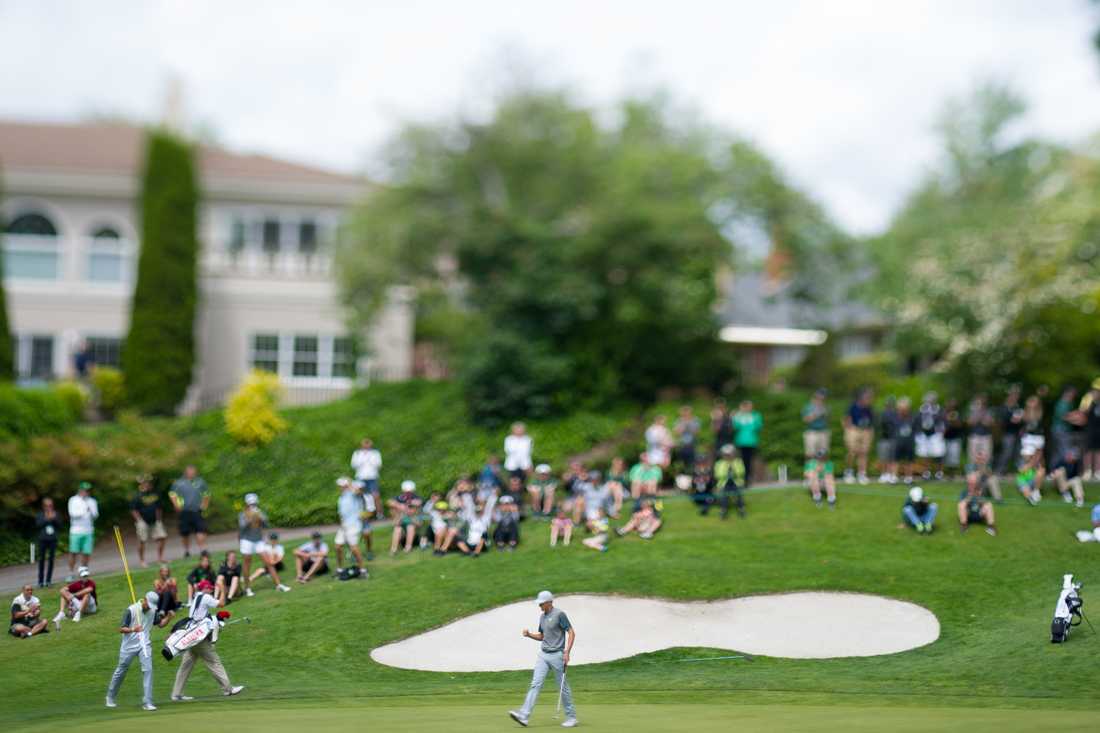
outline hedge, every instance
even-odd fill
[[[46,434],[62,432],[74,426],[79,419],[82,406],[75,403],[70,385],[61,382],[57,387],[21,388],[8,384],[0,384],[0,441],[18,440]]]

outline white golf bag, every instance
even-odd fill
[[[228,613],[220,612],[216,615],[209,615],[202,619],[196,620],[191,617],[200,599],[204,594],[200,593],[195,596],[190,605],[188,618],[182,620],[174,625],[172,632],[165,640],[162,650],[162,654],[166,660],[170,661],[179,654],[209,638],[213,642],[217,641],[219,630],[226,624],[223,617],[228,618]]]
[[[1081,583],[1074,583],[1072,574],[1065,574],[1063,578],[1063,587],[1057,602],[1051,626],[1051,643],[1062,643],[1067,640],[1072,627],[1080,625],[1083,617],[1081,610],[1083,602],[1078,592],[1081,587]]]

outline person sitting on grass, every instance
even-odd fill
[[[559,507],[556,515],[551,522],[550,535],[550,546],[555,548],[560,535],[566,547],[570,544],[573,527],[573,521],[564,507]]]
[[[56,629],[60,631],[61,621],[70,616],[73,622],[79,622],[84,614],[95,614],[98,609],[98,602],[96,584],[91,578],[90,570],[85,566],[80,566],[77,571],[77,579],[60,590],[60,605],[58,614],[53,619]]]
[[[445,556],[457,534],[457,524],[456,515],[448,501],[441,498],[433,503],[430,513],[430,523],[433,536],[433,555],[438,556]]]
[[[966,532],[971,524],[983,524],[987,533],[993,537],[997,534],[995,523],[995,515],[993,506],[983,495],[980,478],[976,472],[967,475],[967,486],[961,493],[957,508],[961,532]]]
[[[535,470],[535,477],[528,483],[527,490],[533,516],[549,516],[554,506],[554,499],[557,488],[557,480],[551,475],[551,467],[547,464],[539,464]]]
[[[1092,529],[1087,531],[1083,530],[1076,532],[1077,539],[1081,542],[1100,542],[1100,502],[1091,509],[1091,519]]]
[[[716,492],[721,509],[720,517],[725,520],[728,516],[730,503],[732,498],[740,517],[745,517],[745,506],[741,488],[745,479],[745,467],[742,459],[736,455],[734,446],[727,445],[722,447],[719,458],[715,463],[713,470]]]
[[[974,450],[970,456],[970,461],[966,467],[966,475],[977,473],[979,477],[979,482],[984,493],[1000,504],[1004,499],[1001,491],[999,479],[994,470],[990,454],[987,451],[987,441],[979,441],[974,445]]]
[[[225,554],[225,559],[218,570],[215,585],[216,597],[223,606],[228,604],[235,598],[239,597],[243,591],[241,583],[242,568],[238,561],[236,551],[230,550]]]
[[[279,536],[277,532],[270,532],[266,541],[261,543],[257,548],[257,554],[260,558],[263,565],[252,572],[249,580],[250,586],[259,578],[265,575],[269,576],[275,584],[277,590],[288,593],[292,588],[282,583],[278,573],[284,569],[285,547],[279,543]]]
[[[607,478],[606,485],[612,500],[612,505],[610,513],[611,517],[617,519],[620,514],[624,497],[630,484],[624,461],[621,457],[616,456],[612,459]]]
[[[520,533],[518,504],[512,496],[503,496],[499,501],[496,527],[493,532],[493,541],[498,550],[506,549],[512,552],[517,547],[520,537]]]
[[[416,484],[410,480],[404,480],[401,485],[401,492],[388,502],[391,509],[393,520],[393,531],[390,550],[390,556],[396,555],[399,548],[403,545],[404,552],[409,553],[414,544],[419,526],[419,513],[422,500],[415,492]]]
[[[836,487],[833,462],[828,459],[826,451],[818,449],[814,455],[807,463],[805,469],[805,474],[808,481],[812,499],[819,508],[822,504],[822,489],[824,489],[828,506],[833,510],[836,506]]]
[[[166,564],[161,564],[158,569],[158,574],[153,583],[154,590],[158,595],[157,612],[155,616],[155,623],[162,628],[168,625],[180,605],[178,598],[178,585],[176,579],[172,576],[170,567]]]
[[[631,468],[629,475],[631,495],[636,500],[644,496],[656,496],[662,477],[661,467],[652,463],[649,454],[643,452],[639,457],[639,462]]]
[[[902,515],[905,524],[912,527],[920,534],[931,534],[938,509],[937,505],[929,501],[925,495],[922,488],[918,486],[914,486],[909,490],[907,499],[902,509]]]
[[[497,500],[495,496],[490,496],[485,502],[479,501],[475,502],[474,497],[469,493],[462,495],[463,507],[462,511],[463,529],[459,534],[458,547],[466,556],[477,557],[485,550],[485,536],[488,532],[493,511]]]
[[[589,472],[587,479],[581,486],[583,494],[583,504],[585,521],[591,533],[591,522],[600,516],[600,511],[605,512],[602,516],[606,517],[606,511],[610,498],[610,492],[602,480],[602,475],[597,469]]]
[[[621,537],[626,535],[635,530],[641,539],[652,539],[654,535],[662,526],[660,512],[653,499],[643,499],[640,507],[632,516],[628,523],[617,530],[617,534]]]
[[[323,541],[321,532],[315,530],[311,535],[311,540],[299,546],[294,552],[296,567],[296,580],[300,583],[307,583],[316,575],[322,575],[328,572],[327,558],[329,553],[328,545]]]
[[[585,547],[602,552],[606,552],[608,548],[609,524],[606,512],[603,507],[598,507],[595,518],[590,518],[587,524],[592,536],[583,539],[582,543]]]
[[[1017,489],[1032,506],[1037,505],[1041,499],[1041,487],[1045,478],[1045,470],[1042,459],[1042,450],[1032,448],[1025,444],[1022,449],[1023,461],[1016,474],[1016,481]]]
[[[691,482],[691,497],[693,502],[699,510],[700,515],[706,516],[715,500],[715,483],[713,473],[706,456],[700,454],[696,460]]]
[[[197,591],[197,586],[200,581],[207,580],[213,585],[216,580],[216,574],[212,566],[210,556],[208,550],[201,550],[199,557],[199,564],[187,575],[188,589],[188,603],[192,599]]]
[[[33,587],[29,584],[25,584],[21,593],[14,598],[11,608],[11,622],[9,628],[9,633],[16,638],[29,638],[40,633],[48,632],[48,622],[41,618],[41,607],[39,599],[33,595]]]
[[[1069,444],[1062,447],[1061,454],[1054,458],[1050,475],[1054,479],[1058,489],[1066,503],[1074,502],[1077,508],[1084,508],[1084,488],[1080,473],[1080,452],[1075,445]]]

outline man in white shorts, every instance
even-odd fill
[[[347,577],[343,569],[345,545],[356,559],[357,577],[367,577],[363,557],[359,548],[360,537],[364,530],[364,517],[367,513],[365,497],[361,488],[348,477],[342,477],[337,480],[340,491],[337,508],[340,521],[340,526],[336,533],[334,541],[336,547],[337,573],[340,578]],[[366,530],[369,536],[370,530],[368,521]]]

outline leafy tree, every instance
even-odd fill
[[[199,199],[191,146],[165,131],[153,131],[148,134],[141,197],[142,242],[129,332],[123,354],[127,401],[147,414],[172,414],[181,403],[192,380],[194,359],[194,321],[197,297],[197,262],[196,215]]]
[[[1013,126],[1024,112],[1024,104],[1010,89],[986,84],[969,100],[950,103],[941,126],[945,153],[943,164],[910,197],[885,234],[871,245],[880,272],[872,287],[881,305],[898,318],[897,344],[901,352],[935,358],[965,387],[990,388],[1011,380],[1034,381],[1028,370],[1035,362],[1025,333],[1051,329],[1057,321],[1070,331],[1066,318],[1094,319],[1092,302],[1100,287],[1100,258],[1100,213],[1095,200],[1100,187],[1100,151],[1088,148],[1071,152],[1036,140],[1012,138]],[[1044,327],[1045,317],[1057,317]]]
[[[6,304],[6,295],[4,287],[3,258],[0,255],[0,380],[12,380],[15,375],[13,345]],[[3,221],[0,217],[0,237],[5,228]]]
[[[438,334],[443,312],[458,316],[453,335],[471,409],[483,420],[503,420],[530,412],[543,413],[576,401],[628,396],[648,400],[663,386],[718,384],[728,377],[730,361],[718,342],[714,312],[718,275],[731,265],[738,235],[727,225],[736,217],[764,217],[769,203],[768,188],[791,203],[768,221],[796,232],[810,206],[773,172],[770,182],[738,166],[738,154],[748,157],[754,148],[681,119],[661,100],[629,100],[616,109],[613,124],[600,124],[594,111],[578,106],[565,93],[523,90],[502,97],[488,121],[408,127],[390,150],[388,182],[359,210],[339,255],[346,301],[365,319],[375,313],[391,283],[410,283],[432,296],[422,311]],[[738,187],[761,189],[752,202]],[[440,306],[439,293],[447,294],[450,310]]]

